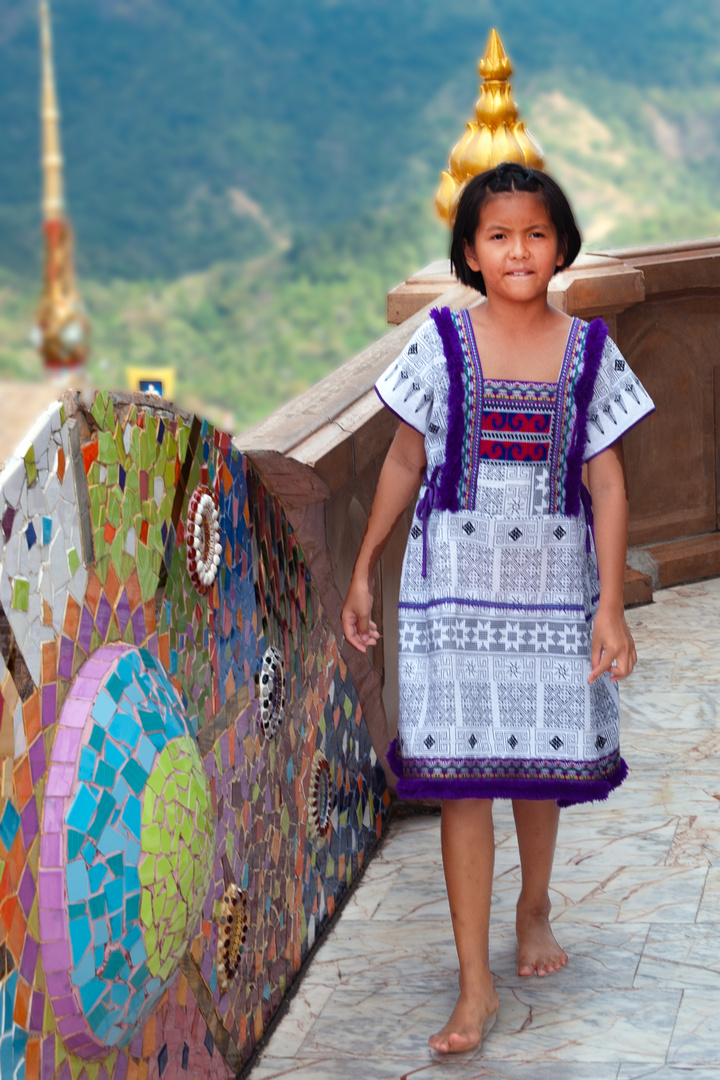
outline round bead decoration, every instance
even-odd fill
[[[310,782],[308,824],[310,834],[317,840],[323,841],[331,828],[330,815],[334,802],[335,793],[330,764],[328,760],[318,749],[314,755],[311,770]]]
[[[218,986],[221,992],[225,992],[238,971],[244,950],[249,922],[245,893],[233,882],[226,891],[220,904],[220,912],[218,917],[217,970]]]
[[[206,485],[199,485],[190,498],[186,528],[186,555],[188,572],[195,587],[200,594],[205,594],[212,586],[217,576],[222,548],[219,540],[218,511],[217,495]]]
[[[274,647],[269,647],[264,655],[261,670],[258,677],[261,711],[261,720],[266,735],[271,739],[277,732],[283,719],[285,704],[285,675],[280,652]]]

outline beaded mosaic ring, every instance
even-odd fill
[[[225,992],[238,971],[244,950],[249,921],[245,896],[242,890],[233,882],[226,891],[220,904],[220,913],[218,917],[217,968],[218,986],[221,992]]]
[[[211,588],[216,578],[220,562],[221,546],[219,541],[218,508],[217,498],[213,491],[205,485],[199,485],[190,497],[186,529],[187,541],[187,567],[191,580],[199,593],[204,594]]]
[[[330,818],[335,794],[330,764],[328,760],[321,751],[317,750],[314,755],[311,769],[309,802],[308,827],[311,836],[318,841],[323,841],[329,832],[331,824]]]
[[[259,679],[259,685],[261,712],[261,720],[266,735],[270,738],[274,737],[280,726],[284,715],[285,703],[285,676],[280,651],[271,645],[264,654]]]

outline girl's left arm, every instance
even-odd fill
[[[626,559],[628,521],[628,498],[622,444],[620,440],[588,461],[588,483],[592,499],[595,541],[600,581],[600,600],[593,627],[590,684],[609,669],[611,681],[616,682],[627,677],[633,670],[637,657],[634,642],[625,619],[623,597],[624,574]]]

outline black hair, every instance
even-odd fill
[[[515,163],[505,162],[472,178],[466,186],[460,198],[453,230],[450,258],[452,267],[459,281],[487,295],[482,273],[470,269],[465,258],[465,241],[472,247],[479,223],[482,206],[491,195],[513,192],[525,192],[541,195],[550,219],[556,230],[563,259],[562,265],[556,268],[556,272],[570,266],[578,255],[581,245],[581,237],[569,202],[559,185],[546,173]]]

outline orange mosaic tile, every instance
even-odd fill
[[[30,998],[31,992],[30,988],[23,978],[19,978],[17,985],[15,1004],[13,1014],[13,1019],[15,1023],[24,1028],[27,1023]]]
[[[66,636],[72,640],[76,640],[80,621],[81,611],[81,607],[71,595],[68,595],[66,603],[63,625],[63,631]]]
[[[105,583],[104,588],[105,594],[112,608],[115,607],[116,601],[121,588],[121,584],[114,566],[114,562],[110,561]]]
[[[27,744],[29,746],[33,743],[36,737],[40,734],[41,728],[41,719],[39,703],[39,696],[36,690],[32,695],[23,705],[23,720]]]
[[[13,771],[15,790],[18,801],[18,808],[21,812],[33,794],[33,787],[29,759],[26,754]]]

